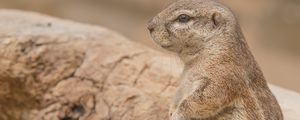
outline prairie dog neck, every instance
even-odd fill
[[[241,53],[246,52],[246,53],[243,54],[247,54],[246,49],[241,49],[241,47],[245,46],[245,43],[240,43],[244,41],[238,40],[236,40],[240,38],[239,37],[229,38],[223,37],[223,39],[215,38],[209,40],[202,45],[204,46],[198,46],[201,48],[194,50],[189,50],[183,51],[179,53],[178,54],[180,58],[184,63],[187,66],[192,65],[196,65],[201,64],[202,61],[209,60],[213,58],[220,57],[224,55],[232,56],[233,55],[238,52],[239,53]]]

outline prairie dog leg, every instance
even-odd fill
[[[181,111],[175,110],[175,112],[173,112],[172,117],[171,115],[170,120],[192,120],[186,116],[185,116],[181,113],[179,112]]]
[[[190,82],[184,82],[186,83],[181,83],[181,84],[177,90],[170,107],[169,112],[170,117],[175,113],[180,104],[183,100],[183,99],[188,98],[186,97],[190,94],[192,94],[192,86],[196,84],[194,84]]]
[[[230,91],[226,85],[229,85],[227,84],[215,84],[209,83],[203,86],[202,86],[197,89],[187,97],[183,97],[182,99],[176,108],[176,109],[171,117],[172,119],[170,120],[183,120],[200,119],[204,119],[209,118],[216,115],[232,102],[235,97],[233,93],[233,92]]]

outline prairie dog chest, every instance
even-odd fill
[[[181,82],[180,87],[184,89],[185,93],[191,93],[195,91],[195,90],[200,88],[206,85],[208,81],[208,77],[207,79],[203,74],[203,72],[201,73],[202,72],[198,69],[199,70],[192,69],[189,69],[185,70],[182,74],[181,78]]]

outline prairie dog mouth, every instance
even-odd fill
[[[155,42],[160,46],[163,48],[168,48],[173,46],[173,42],[172,44],[169,40],[165,39],[159,39],[155,36],[153,35],[152,37]]]
[[[161,47],[166,48],[172,47],[172,44],[164,44],[166,45],[161,45]]]
[[[164,48],[168,48],[173,46],[174,44],[168,40],[161,40],[159,43],[160,46]]]

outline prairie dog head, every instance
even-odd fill
[[[230,31],[230,28],[235,27],[236,23],[235,17],[229,9],[221,4],[213,0],[179,0],[172,4],[152,19],[148,24],[148,28],[154,41],[162,47],[170,51],[181,53],[186,51],[189,54],[187,51],[192,52],[197,52],[203,47],[204,43],[222,34],[226,31]]]

